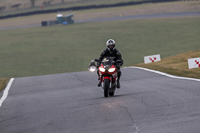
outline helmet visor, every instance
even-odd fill
[[[111,48],[114,48],[114,45],[110,45],[107,47]]]

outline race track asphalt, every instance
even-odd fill
[[[7,99],[5,100],[0,108],[0,132],[3,133],[113,133],[195,133],[200,133],[200,81],[195,81],[183,79],[179,79],[171,78],[166,76],[136,68],[122,68],[121,88],[117,90],[114,97],[103,98],[103,89],[97,87],[97,77],[96,73],[86,72],[88,71],[41,76],[16,78],[15,79],[9,91]]]
[[[153,14],[137,15],[124,16],[114,17],[100,18],[94,19],[82,20],[78,20],[74,22],[76,23],[82,23],[95,22],[112,21],[126,20],[139,19],[145,19],[162,18],[172,18],[185,17],[189,17],[200,16],[200,11],[195,11],[197,12],[185,12],[169,13]],[[17,26],[2,28],[0,28],[0,30],[6,30],[19,29],[26,28],[41,27],[41,25],[39,21],[38,24],[32,25]]]

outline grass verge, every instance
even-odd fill
[[[6,78],[0,78],[0,92],[5,88],[10,79]]]
[[[197,51],[191,51],[183,53],[173,56],[164,58],[159,62],[158,62],[147,64],[141,63],[133,66],[137,66],[151,69],[156,70],[167,73],[173,75],[185,77],[197,78],[200,79],[200,68],[189,69],[188,66],[188,59],[192,58],[196,58],[200,57],[200,50],[195,50]]]

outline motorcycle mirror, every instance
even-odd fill
[[[99,59],[95,59],[96,62],[100,62],[100,60]]]
[[[96,71],[96,66],[91,66],[88,68],[90,72],[92,72]]]
[[[88,70],[92,72],[96,71],[97,67],[96,69],[96,65],[94,61],[95,60],[91,60],[90,64],[88,68]]]
[[[121,60],[117,60],[116,63],[121,63],[122,61]]]

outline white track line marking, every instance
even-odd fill
[[[131,66],[133,67],[124,67],[127,68],[134,68],[141,69],[147,71],[156,73],[162,75],[172,78],[180,79],[191,80],[196,81],[200,81],[200,79],[192,78],[183,77],[171,75],[163,72],[158,71],[145,68],[139,67],[135,67]]]
[[[1,108],[2,104],[7,97],[8,95],[9,90],[14,80],[14,78],[11,78],[9,82],[8,83],[8,84],[5,89],[2,97],[0,100],[0,106]]]

